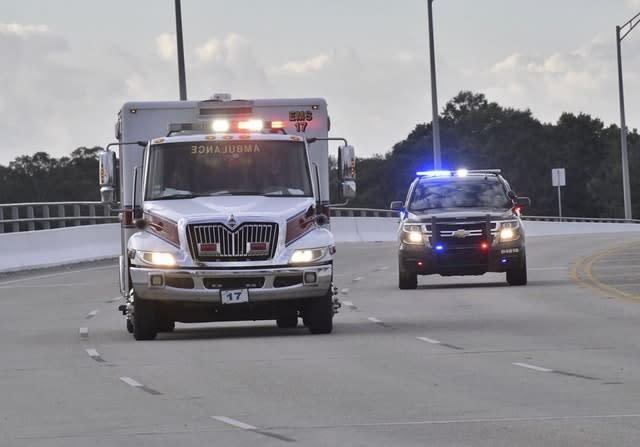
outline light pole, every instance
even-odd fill
[[[179,78],[180,100],[187,100],[185,73],[184,54],[182,29],[181,6],[181,0],[175,0],[176,29],[177,47],[178,62]]]
[[[428,12],[430,59],[431,87],[432,111],[433,153],[434,163],[434,169],[437,170],[441,169],[440,142],[439,123],[437,99],[436,76],[434,46],[434,39],[432,13],[432,6],[433,0],[427,0]]]
[[[624,99],[623,88],[622,64],[621,59],[621,42],[639,22],[640,12],[622,26],[616,26],[617,63],[618,67],[619,100],[620,104],[621,146],[622,168],[624,207],[625,219],[632,219],[629,172],[628,162],[627,139],[627,129],[625,121]],[[627,29],[622,34],[623,29]]]

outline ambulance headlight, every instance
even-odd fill
[[[402,229],[402,236],[403,242],[410,244],[422,244],[424,240],[424,236],[422,230],[422,226],[418,224],[408,224],[404,223]]]
[[[326,255],[328,249],[326,246],[321,248],[305,249],[299,249],[294,251],[291,256],[290,261],[291,264],[305,264],[314,262],[321,259]]]
[[[141,251],[137,250],[136,253],[137,257],[144,263],[148,265],[159,267],[172,267],[177,265],[176,259],[174,254],[166,252],[157,252]]]

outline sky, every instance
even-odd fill
[[[428,39],[427,0],[347,0],[335,1],[181,0],[188,99],[207,99],[215,93],[230,93],[234,99],[289,97],[324,97],[328,103],[333,136],[346,137],[360,158],[386,154],[419,124],[432,121]],[[55,157],[67,156],[78,147],[104,146],[113,141],[116,114],[123,103],[136,100],[178,100],[179,96],[174,0],[1,0],[0,7],[0,119],[0,165],[7,165],[17,157],[43,151]],[[482,94],[503,106],[529,110],[542,122],[556,122],[562,112],[587,113],[607,124],[620,124],[615,30],[640,12],[640,0],[435,0],[433,4],[438,110],[463,89]],[[640,31],[634,29],[622,42],[626,122],[630,129],[640,127]]]

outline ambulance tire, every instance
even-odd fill
[[[333,326],[333,318],[334,314],[332,290],[331,287],[323,297],[315,298],[306,306],[304,313],[305,316],[304,321],[311,334],[327,334],[332,332]]]
[[[155,319],[155,315],[152,303],[135,296],[134,301],[133,326],[133,335],[136,340],[154,340],[157,335],[157,329]]]

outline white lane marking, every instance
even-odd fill
[[[100,355],[96,349],[86,349],[86,351],[89,356],[93,358],[97,358],[101,356]]]
[[[357,277],[355,278],[351,281],[356,282],[360,281],[365,278],[362,277]]]
[[[109,303],[115,302],[120,300],[123,297],[118,296],[113,298],[112,298],[107,301]]]
[[[512,363],[512,365],[521,367],[541,372],[553,372],[553,370],[551,369],[540,367],[537,366],[524,363]]]
[[[344,295],[348,295],[349,293],[349,288],[344,288],[342,289],[341,289],[340,293]]]
[[[86,319],[89,319],[95,317],[98,313],[100,311],[96,310],[93,310],[87,314]]]
[[[376,271],[384,271],[389,269],[389,267],[387,266],[383,266],[378,268],[377,267]]]
[[[345,306],[350,307],[355,307],[354,304],[350,301],[344,301],[342,302]]]
[[[258,428],[257,427],[250,425],[234,419],[228,417],[222,416],[212,416],[212,418],[219,421],[239,428],[247,430],[255,430]]]
[[[416,337],[417,339],[428,343],[435,344],[441,344],[441,342],[437,340],[432,339],[425,337]]]
[[[382,320],[379,319],[374,317],[368,317],[368,320],[374,323],[378,323],[376,324],[382,323]]]
[[[53,273],[44,275],[31,276],[23,278],[13,280],[5,281],[0,282],[0,286],[20,282],[52,277],[72,274],[91,271],[108,269],[118,267],[115,265],[91,268],[75,270],[69,270],[62,272]]]
[[[85,327],[81,327],[80,329],[79,327],[79,336],[82,338],[88,338],[89,334],[89,329]]]
[[[120,377],[120,380],[133,387],[143,387],[143,385],[133,379],[129,377]]]

